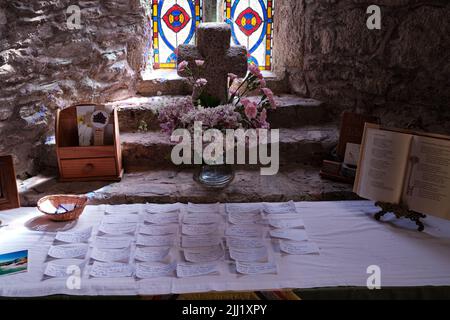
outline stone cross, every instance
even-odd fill
[[[225,23],[202,23],[197,28],[196,45],[182,45],[178,46],[177,63],[188,61],[188,66],[195,75],[200,78],[205,78],[208,82],[203,91],[203,93],[213,98],[222,104],[226,103],[228,99],[228,73],[233,73],[240,77],[244,77],[247,72],[247,49],[243,46],[231,46],[231,29],[229,25]],[[205,60],[204,66],[197,66],[194,60]],[[190,75],[185,71],[178,70],[178,75],[185,77]]]

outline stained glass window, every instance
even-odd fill
[[[231,26],[232,32],[232,42],[237,45],[242,45],[246,46],[249,52],[249,61],[258,65],[261,70],[271,70],[272,46],[273,16],[273,0],[224,0],[225,4],[224,8],[225,20]]]
[[[179,44],[183,44],[194,43],[195,39],[195,31],[196,27],[202,20],[202,0],[149,0],[152,4],[151,12],[152,16],[152,30],[153,64],[153,69],[168,68],[175,68],[176,62],[175,50]]]

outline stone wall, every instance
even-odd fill
[[[393,126],[406,126],[450,134],[450,2],[445,0],[281,0],[276,3],[274,54],[274,63],[276,71],[280,73],[286,71],[289,78],[292,92],[326,101],[336,116],[343,110],[367,112],[381,116],[383,123]],[[368,5],[377,4],[381,7],[381,30],[369,30],[366,26],[366,21],[369,16],[366,12]]]
[[[117,100],[134,94],[137,75],[142,65],[145,43],[144,30],[147,21],[139,0],[102,0],[82,1],[58,0],[40,1],[36,0],[22,1],[0,0],[0,154],[14,154],[18,174],[22,177],[35,174],[39,151],[46,138],[53,130],[54,115],[56,107],[65,107],[75,102],[86,101],[102,102],[108,100]],[[81,29],[68,30],[67,20],[72,15],[66,11],[70,5],[78,5],[81,10]]]

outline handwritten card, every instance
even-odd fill
[[[145,225],[141,224],[139,227],[138,231],[140,234],[153,235],[162,235],[175,234],[178,232],[178,228],[179,228],[178,224],[158,225],[150,224],[152,225]]]
[[[236,261],[236,271],[239,273],[248,275],[263,274],[276,274],[277,272],[277,267],[275,263],[271,262],[244,262]]]
[[[198,204],[190,203],[189,201],[188,205],[187,210],[189,213],[218,213],[219,211],[219,203],[207,204]]]
[[[54,258],[61,259],[74,258],[81,257],[85,257],[86,254],[88,249],[88,245],[86,244],[67,244],[63,245],[51,246],[48,252],[48,255]]]
[[[190,277],[206,275],[215,274],[220,274],[220,270],[219,269],[218,264],[214,263],[192,264],[180,263],[177,266],[177,276],[181,278],[186,277]]]
[[[136,277],[143,279],[170,276],[174,275],[177,265],[176,261],[168,264],[153,262],[149,263],[138,263],[136,266]]]
[[[264,203],[263,205],[263,209],[265,213],[270,214],[280,214],[291,213],[295,213],[296,211],[295,203],[292,201],[288,201],[290,202],[276,203]]]
[[[269,219],[269,225],[275,228],[304,228],[304,223],[302,219],[300,218],[297,218],[293,219]]]
[[[223,257],[224,253],[222,246],[218,245],[217,246],[198,248],[184,249],[183,251],[185,259],[190,262],[197,263],[201,263],[212,262],[217,260]]]
[[[175,238],[173,235],[150,236],[142,235],[142,234],[138,234],[136,243],[139,245],[152,247],[153,246],[173,246]]]
[[[99,261],[107,262],[124,261],[128,261],[129,259],[130,251],[128,248],[122,249],[104,249],[94,248],[91,254],[91,258],[96,260]]]
[[[268,251],[266,247],[261,247],[257,248],[245,249],[234,248],[230,248],[230,257],[234,260],[244,262],[249,262],[266,261],[268,258]]]
[[[176,212],[158,213],[147,213],[143,215],[143,217],[144,221],[149,223],[161,225],[178,223],[179,221],[179,214],[177,210]]]
[[[170,249],[170,247],[137,247],[135,253],[135,259],[144,262],[148,262],[152,261],[152,262],[165,260],[164,259],[168,256]]]
[[[100,231],[106,234],[111,234],[115,235],[131,233],[135,233],[137,224],[135,223],[128,223],[118,224],[112,223],[104,224],[106,223],[101,223],[99,228],[99,232]]]
[[[219,230],[218,225],[219,224],[197,224],[199,225],[191,224],[183,224],[182,227],[182,233],[186,235],[205,235],[213,233],[217,234]]]
[[[319,248],[315,243],[308,241],[296,241],[284,240],[280,240],[279,244],[280,246],[280,250],[283,252],[294,255],[319,254]]]
[[[251,237],[257,237],[261,238],[263,235],[263,230],[261,226],[256,225],[231,225],[226,228],[225,236],[229,236],[240,237],[240,236]]]
[[[298,241],[303,241],[308,240],[308,237],[305,230],[303,229],[277,229],[269,231],[272,237],[286,239]]]
[[[92,266],[90,273],[90,277],[103,278],[110,278],[131,277],[133,274],[133,267],[130,265],[125,263],[111,262],[101,262],[95,261]]]
[[[218,245],[221,243],[221,239],[219,236],[215,235],[202,235],[198,236],[182,236],[181,241],[181,245],[183,248],[187,248],[204,247]]]
[[[61,260],[57,260],[48,262],[44,271],[44,275],[51,277],[60,278],[66,278],[70,276],[74,271],[74,267],[81,271],[82,267],[84,264],[84,260],[80,259],[65,259]]]
[[[115,215],[105,215],[102,220],[102,223],[107,224],[116,224],[121,223],[119,224],[130,223],[134,223],[138,222],[139,218],[139,216],[138,215],[128,214],[117,214]]]
[[[231,248],[256,248],[263,247],[265,246],[265,242],[261,239],[255,238],[244,238],[232,237],[228,237],[227,240],[227,246]]]
[[[207,214],[191,213],[193,214],[188,214],[184,216],[183,221],[184,224],[215,224],[219,223],[220,219],[220,216],[216,214]]]
[[[71,243],[84,243],[88,241],[91,236],[92,231],[92,227],[79,231],[71,231],[57,232],[55,239],[62,242]]]
[[[100,249],[114,249],[127,248],[131,245],[133,238],[129,236],[114,236],[108,235],[106,236],[98,236],[94,239],[93,246]]]

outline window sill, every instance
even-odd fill
[[[169,80],[179,80],[183,79],[182,77],[178,76],[178,75],[175,69],[160,69],[156,70],[147,70],[142,72],[141,75],[143,81],[162,80],[166,81]],[[276,79],[278,78],[276,74],[271,71],[269,71],[263,70],[262,73],[265,79],[270,80]]]

